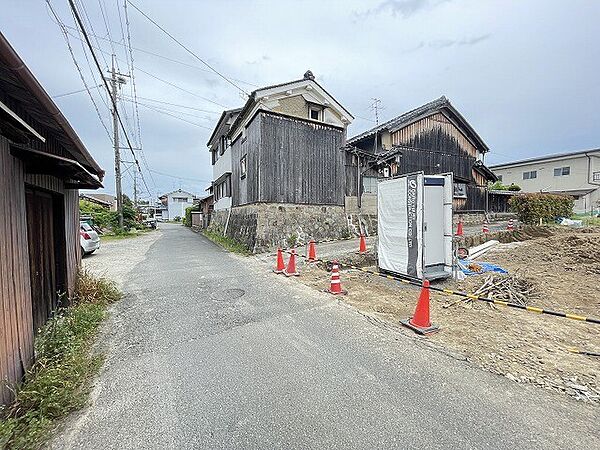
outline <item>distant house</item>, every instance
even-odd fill
[[[112,210],[113,204],[113,202],[108,202],[97,197],[89,194],[84,193],[80,193],[79,196],[80,200],[88,201],[89,202],[100,206],[108,210]]]
[[[177,218],[183,218],[185,215],[185,210],[193,205],[196,196],[192,193],[178,189],[178,190],[167,193],[159,197],[160,205],[156,212],[155,216],[157,219],[168,220],[174,220]]]
[[[454,176],[454,199],[453,204],[455,212],[484,212],[487,208],[487,183],[496,181],[496,177],[483,163],[484,155],[489,152],[489,148],[477,133],[445,96],[410,111],[349,139],[346,146],[346,177],[347,209],[349,213],[356,212],[366,214],[376,214],[377,179],[423,170],[427,174],[435,174],[452,172]]]
[[[59,306],[74,290],[80,259],[79,188],[92,189],[100,188],[104,172],[94,160],[64,116],[2,34],[0,32],[0,218],[0,345],[0,405],[9,402],[12,396],[11,386],[19,381],[34,359],[33,337]]]
[[[86,192],[86,193],[79,194],[87,197],[91,201],[91,199],[95,199],[102,203],[99,204],[110,204],[110,211],[117,211],[117,206],[116,197],[110,194],[102,193],[92,193]]]
[[[256,250],[284,244],[290,236],[301,234],[300,238],[311,237],[317,239],[340,236],[348,232],[344,208],[345,186],[344,157],[342,150],[346,137],[346,128],[354,118],[340,103],[317,82],[311,72],[307,71],[302,79],[253,90],[243,108],[223,112],[207,144],[212,155],[214,207],[212,227],[218,228]]]
[[[545,192],[571,195],[575,200],[574,210],[578,213],[589,213],[600,210],[600,149],[587,150],[549,155],[533,158],[519,160],[491,166],[490,168],[504,185],[516,184],[521,187],[523,192]]]

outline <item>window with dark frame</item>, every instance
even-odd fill
[[[309,106],[309,117],[310,119],[319,121],[322,120],[321,117],[322,109],[317,107],[311,106]]]
[[[503,176],[501,175],[497,175],[497,178],[499,182],[502,182],[503,180]]]
[[[566,176],[570,175],[570,166],[564,166],[566,167],[555,168],[554,171],[554,176]]]
[[[538,178],[537,177],[537,171],[535,170],[533,171],[529,171],[523,172],[523,180],[534,179]]]
[[[247,170],[247,155],[243,155],[240,160],[240,177],[241,179],[245,178]]]
[[[222,156],[224,153],[226,149],[226,137],[224,134],[220,139],[219,150],[219,154]]]

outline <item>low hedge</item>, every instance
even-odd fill
[[[533,224],[539,223],[540,219],[546,223],[552,222],[559,217],[571,217],[573,214],[574,201],[572,197],[567,195],[540,193],[531,193],[512,197],[509,201],[509,206],[511,210],[517,214],[519,219],[522,223]]]

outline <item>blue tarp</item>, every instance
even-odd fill
[[[482,268],[481,272],[474,272],[468,269],[468,264],[469,266],[470,261],[464,260],[460,262],[463,266],[461,268],[462,272],[466,275],[477,275],[488,272],[492,272],[503,273],[503,274],[508,273],[506,270],[495,264],[484,262],[478,262],[474,263]]]

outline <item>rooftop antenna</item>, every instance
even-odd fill
[[[377,127],[379,124],[379,112],[384,110],[385,109],[382,105],[382,103],[380,99],[376,98],[372,98],[373,102],[370,106],[370,110],[374,112],[376,124]]]

